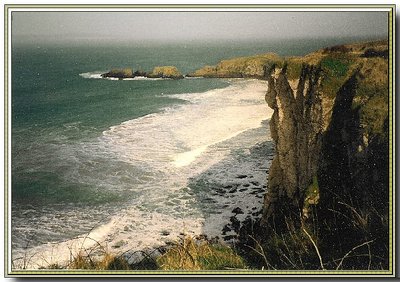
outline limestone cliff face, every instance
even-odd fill
[[[321,70],[313,67],[304,66],[299,79],[297,89],[292,89],[287,78],[285,69],[279,71],[268,78],[268,91],[266,95],[266,100],[269,106],[275,110],[270,122],[271,135],[276,144],[276,155],[270,168],[269,189],[265,199],[264,211],[266,219],[274,212],[276,204],[281,198],[285,198],[294,207],[300,208],[304,205],[299,200],[305,198],[305,190],[312,181],[317,172],[318,166],[318,157],[321,150],[321,146],[323,126],[323,115],[321,95],[318,90],[321,82],[320,76]]]
[[[268,104],[274,111],[270,124],[271,135],[276,144],[276,155],[270,168],[267,193],[265,197],[263,221],[267,222],[281,210],[299,215],[305,220],[309,217],[310,207],[319,204],[319,209],[328,210],[341,204],[337,197],[349,199],[355,205],[377,210],[378,214],[387,216],[388,192],[388,99],[387,56],[382,56],[385,44],[381,42],[367,45],[346,46],[341,49],[327,49],[305,57],[297,79],[289,80],[287,72],[288,66],[272,71],[268,78],[268,90],[265,97]],[[374,57],[365,56],[366,51],[370,54],[379,54]],[[382,51],[371,52],[371,48]],[[302,60],[296,57],[297,63]]]

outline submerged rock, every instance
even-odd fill
[[[236,233],[239,232],[241,223],[240,222],[235,216],[232,216],[230,219],[231,225],[233,229]]]
[[[245,175],[237,175],[236,178],[241,179],[247,178],[249,176]]]
[[[224,235],[228,232],[232,230],[231,229],[228,225],[225,225],[222,230],[222,235]]]
[[[163,236],[167,236],[170,235],[170,232],[166,230],[162,230],[164,231],[161,231],[161,235]]]
[[[231,211],[233,212],[231,213],[238,214],[244,214],[244,213],[241,208],[237,207]]]

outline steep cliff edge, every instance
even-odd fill
[[[266,231],[263,240],[270,245],[278,239],[299,235],[299,244],[308,242],[303,251],[309,253],[315,248],[314,256],[309,254],[308,264],[316,263],[321,268],[354,268],[359,269],[388,267],[389,173],[388,163],[389,159],[388,133],[389,123],[387,42],[382,42],[337,46],[320,50],[304,57],[288,58],[282,68],[272,68],[267,75],[268,83],[268,90],[265,97],[268,104],[274,111],[270,124],[271,135],[276,144],[276,155],[269,170],[268,189],[265,197],[262,223]],[[350,250],[353,257],[340,262],[341,258]],[[291,258],[286,268],[292,268],[296,258]],[[276,255],[279,256],[286,251],[278,252],[279,246],[275,246]],[[370,254],[380,254],[378,258]],[[286,267],[276,263],[276,267]],[[297,258],[304,263],[299,254]]]

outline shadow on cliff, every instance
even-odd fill
[[[271,119],[271,135],[277,145],[276,154],[271,166],[262,222],[257,222],[240,231],[241,247],[247,250],[247,258],[257,267],[264,267],[268,269],[349,269],[380,270],[389,268],[389,173],[388,116],[381,115],[382,119],[368,116],[368,104],[372,98],[388,93],[374,91],[369,98],[360,85],[365,86],[364,78],[359,69],[355,70],[341,86],[334,97],[324,97],[319,87],[320,66],[313,67],[303,65],[296,95],[288,82],[284,67],[281,72],[271,74],[266,100],[275,111]],[[331,119],[325,120],[323,108],[329,101],[333,101]],[[376,113],[377,107],[382,107],[381,112],[384,113],[388,102],[369,107]],[[370,126],[374,118],[378,126]],[[304,81],[308,82],[308,87],[304,88]],[[327,129],[322,125],[327,122]]]
[[[379,255],[380,259],[372,256],[363,259],[359,257],[346,259],[344,267],[358,269],[369,269],[371,264],[384,266],[388,266],[389,230],[388,226],[389,204],[389,171],[388,162],[389,158],[388,135],[388,116],[385,120],[382,133],[368,139],[361,123],[358,107],[354,107],[353,100],[357,93],[360,81],[359,73],[357,71],[342,87],[338,92],[333,109],[331,123],[325,135],[321,155],[321,162],[317,177],[320,181],[321,201],[318,210],[319,220],[323,222],[320,236],[323,241],[321,245],[321,252],[329,252],[332,256],[337,257],[345,251],[361,245],[367,242],[371,242],[363,246],[370,254]]]

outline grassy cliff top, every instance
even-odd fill
[[[294,80],[299,79],[302,63],[321,67],[322,73],[321,92],[326,104],[332,106],[335,98],[339,90],[350,77],[356,72],[358,73],[358,85],[356,93],[352,103],[353,109],[358,109],[361,125],[365,127],[368,134],[384,136],[385,123],[388,116],[389,107],[388,94],[388,41],[375,41],[369,42],[343,45],[339,45],[318,50],[302,57],[290,57],[284,58],[288,65],[287,72],[288,79]]]
[[[192,73],[188,74],[188,76],[203,77],[216,77],[225,78],[223,77],[231,78],[250,77],[261,78],[264,73],[264,66],[272,65],[276,62],[283,62],[282,58],[280,58],[277,54],[273,53],[267,53],[263,54],[245,57],[241,57],[224,60],[220,61],[216,66],[206,66]]]
[[[233,58],[220,61],[216,66],[206,66],[188,75],[191,76],[216,77],[252,77],[259,78],[264,75],[264,67],[269,67],[273,65],[281,68],[286,61],[288,67],[287,72],[288,79],[295,79],[299,77],[301,69],[303,63],[311,65],[320,65],[325,74],[338,82],[330,82],[326,90],[327,94],[331,92],[336,94],[337,88],[341,81],[346,79],[350,73],[356,69],[360,69],[360,73],[365,76],[366,82],[382,85],[387,83],[387,68],[388,48],[388,41],[379,41],[341,45],[324,48],[303,56],[281,57],[274,53],[261,54],[252,56]]]
[[[333,46],[321,49],[303,56],[299,56],[281,57],[274,53],[270,53],[251,56],[234,58],[220,61],[216,66],[206,66],[188,75],[191,76],[226,78],[265,78],[265,71],[274,67],[281,68],[287,63],[286,77],[291,80],[293,85],[296,85],[300,75],[303,63],[321,68],[322,74],[322,79],[320,91],[326,103],[331,106],[339,90],[348,79],[356,72],[358,72],[359,82],[357,93],[353,102],[353,106],[360,109],[361,121],[367,125],[371,133],[379,133],[388,114],[388,42],[385,40],[379,41],[367,42]]]

